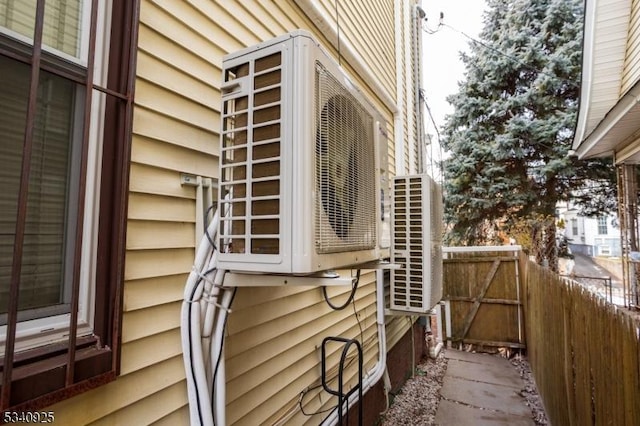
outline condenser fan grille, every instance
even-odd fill
[[[331,75],[321,64],[316,63],[316,185],[317,191],[315,209],[316,239],[316,248],[318,253],[328,253],[346,251],[371,249],[376,245],[375,186],[375,167],[373,127],[373,118],[354,96]]]

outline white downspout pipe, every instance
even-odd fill
[[[394,5],[396,64],[396,99],[392,97],[364,61],[358,52],[348,40],[340,38],[340,54],[374,91],[378,97],[393,115],[394,125],[394,140],[396,156],[396,174],[405,173],[404,160],[404,140],[403,113],[404,109],[402,75],[403,64],[402,49],[402,10],[403,0],[395,0]],[[382,270],[377,270],[376,275],[376,318],[378,333],[378,359],[372,370],[368,372],[363,380],[363,394],[380,381],[387,369],[386,362],[387,349],[386,344],[384,286],[384,276]],[[320,5],[317,0],[294,0],[295,2],[334,46],[338,46],[338,31],[331,18]],[[323,421],[322,425],[336,425],[338,418],[338,412],[334,411]],[[347,402],[347,407],[351,406],[358,400],[358,393],[353,393]]]

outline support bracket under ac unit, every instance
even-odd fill
[[[226,272],[223,285],[226,287],[252,287],[275,286],[329,286],[352,285],[353,281],[353,277],[349,276],[341,276],[337,274],[326,274],[322,273],[302,276],[288,275],[256,274],[230,272]]]
[[[235,272],[227,272],[225,275],[223,286],[228,287],[252,287],[275,286],[329,286],[352,285],[355,278],[349,275],[343,277],[334,271],[324,271],[308,275],[299,275],[258,274]],[[402,268],[402,264],[397,264],[382,260],[378,260],[355,265],[343,269],[398,269]]]
[[[400,269],[404,266],[402,264],[392,263],[388,261],[382,260],[372,261],[357,265],[357,269],[382,269],[395,270]]]

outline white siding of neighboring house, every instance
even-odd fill
[[[593,256],[620,256],[620,232],[617,226],[617,217],[613,215],[606,215],[607,233],[603,234],[599,233],[598,219],[579,215],[577,210],[569,210],[560,214],[565,223],[563,234],[569,239],[569,243],[574,246],[574,250]],[[578,232],[575,234],[572,224],[573,219],[577,221]]]
[[[611,215],[606,215],[607,233],[601,233],[599,229],[597,218],[584,218],[586,243],[594,248],[593,255],[596,256],[620,256],[620,236],[619,227],[613,226],[618,217]]]
[[[632,0],[630,21],[625,58],[623,71],[620,98],[640,79],[640,0]]]

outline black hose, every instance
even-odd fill
[[[339,306],[334,305],[329,299],[326,290],[326,286],[322,286],[322,290],[323,296],[327,304],[334,310],[342,310],[346,308],[353,300],[359,283],[360,275],[360,269],[358,269],[356,274],[356,278],[352,281],[352,289],[350,294],[346,302]]]

